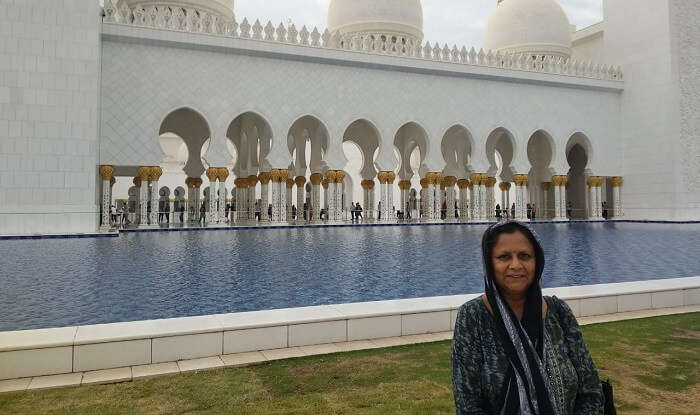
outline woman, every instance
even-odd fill
[[[543,249],[532,231],[524,225],[514,221],[504,221],[489,228],[483,236],[482,249],[485,272],[485,294],[463,305],[458,312],[452,347],[452,372],[455,401],[458,414],[531,414],[536,415],[603,414],[603,398],[598,375],[575,318],[566,303],[554,297],[542,297],[540,283],[545,261]]]

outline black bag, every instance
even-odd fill
[[[609,380],[605,381],[601,381],[601,385],[604,401],[604,415],[617,415],[617,413],[614,404],[613,387]]]

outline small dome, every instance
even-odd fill
[[[233,0],[122,0],[131,8],[138,6],[146,7],[155,6],[160,6],[181,7],[185,9],[189,8],[222,17],[228,20],[232,19],[234,15],[233,10]]]
[[[490,16],[486,26],[484,40],[484,48],[488,50],[495,50],[512,53],[531,53],[535,55],[546,55],[567,57],[571,56],[572,32],[568,18],[563,10],[555,0],[503,0]]]
[[[339,31],[344,34],[354,33],[363,34],[388,34],[404,36],[408,39],[418,42],[423,41],[423,12],[420,0],[331,0],[328,13],[328,29],[332,32]]]

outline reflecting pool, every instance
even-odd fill
[[[0,241],[0,331],[187,316],[327,304],[473,293],[483,291],[480,239],[485,227],[476,225],[455,226],[414,226],[262,229],[230,231],[131,233],[114,238],[21,240]],[[543,241],[547,255],[543,286],[548,287],[696,276],[700,275],[700,225],[607,223],[603,224],[541,224],[533,226]]]

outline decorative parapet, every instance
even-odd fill
[[[361,34],[343,35],[339,32],[330,33],[326,28],[322,33],[315,27],[311,31],[304,25],[299,31],[293,23],[287,26],[280,23],[276,28],[269,20],[264,27],[258,19],[251,25],[245,17],[240,24],[234,19],[230,20],[198,10],[163,6],[155,6],[130,8],[124,3],[119,7],[115,7],[116,0],[105,0],[104,11],[104,22],[167,30],[296,45],[316,48],[352,51],[362,53],[385,55],[458,64],[561,75],[604,80],[623,81],[623,75],[621,67],[552,56],[536,56],[520,53],[503,53],[496,51],[462,47],[434,44],[427,42],[410,47],[395,47],[388,36],[365,35]]]

